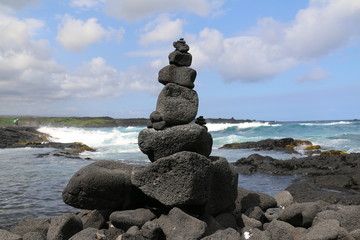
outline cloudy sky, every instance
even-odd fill
[[[168,64],[168,54],[174,50],[172,43],[182,37],[188,42],[193,59],[192,67],[197,71],[195,87],[200,99],[199,114],[205,117],[268,120],[328,120],[360,118],[360,0],[184,0],[0,0],[0,115],[83,116],[109,116],[117,118],[146,117],[155,109],[157,97],[163,86],[157,80],[158,71]]]

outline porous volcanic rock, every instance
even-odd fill
[[[147,155],[149,159],[153,162],[160,158],[165,157],[178,152],[185,151],[190,151],[198,153],[207,157],[211,154],[213,140],[209,132],[208,133],[206,128],[196,124],[189,124],[185,125],[181,125],[170,127],[160,131],[153,129],[145,129],[140,132],[138,138],[138,142],[140,150]]]
[[[170,126],[183,124],[187,124],[194,120],[197,114],[199,101],[197,93],[193,90],[173,83],[168,83],[159,94],[156,109],[161,115],[167,126]]]
[[[160,159],[145,168],[138,169],[133,172],[131,180],[133,184],[141,189],[145,194],[167,206],[203,206],[209,199],[210,195],[211,169],[211,164],[210,160],[202,155],[193,152],[183,151]]]
[[[131,173],[134,167],[117,161],[103,160],[92,163],[82,168],[77,172],[73,176],[68,183],[62,194],[63,199],[65,203],[71,206],[84,209],[105,209],[118,210],[127,209],[135,206],[141,202],[146,200],[146,197],[142,194],[140,190],[133,186],[131,182]]]
[[[165,85],[169,83],[173,83],[192,89],[194,88],[194,83],[196,76],[197,75],[195,70],[191,68],[187,67],[180,67],[173,65],[168,65],[159,71],[158,80],[161,83]]]

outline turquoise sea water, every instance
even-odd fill
[[[52,136],[54,142],[82,142],[96,149],[96,152],[86,152],[80,155],[84,158],[88,157],[93,160],[72,159],[50,156],[38,159],[37,154],[51,152],[55,149],[0,149],[0,228],[6,228],[12,225],[22,218],[27,217],[50,217],[59,215],[66,212],[78,210],[64,204],[61,199],[61,193],[71,176],[78,170],[94,161],[102,159],[122,161],[131,164],[144,165],[149,163],[147,156],[141,153],[137,144],[138,133],[145,127],[91,128],[65,128],[41,127],[39,130]],[[297,139],[308,140],[329,150],[333,149],[348,152],[360,152],[360,121],[314,121],[310,122],[256,122],[236,124],[208,124],[207,126],[214,139],[212,155],[227,157],[229,162],[234,162],[238,159],[254,153],[271,156],[280,159],[288,159],[294,157],[301,157],[301,155],[287,154],[270,151],[238,150],[229,150],[219,149],[222,145],[233,142],[256,141],[271,138],[278,138],[291,137]],[[239,186],[249,189],[266,193],[271,195],[286,188],[294,178],[294,176],[271,176],[257,174],[249,176],[239,175]]]

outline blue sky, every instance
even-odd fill
[[[163,87],[157,80],[158,71],[168,64],[168,54],[174,50],[172,43],[182,37],[188,42],[193,59],[192,66],[197,72],[195,87],[200,99],[198,116],[216,118],[227,118],[267,120],[328,120],[360,118],[360,0],[354,0],[191,0],[173,1],[167,0],[0,0],[0,115],[83,116],[108,116],[118,118],[147,117],[156,107],[157,97]]]

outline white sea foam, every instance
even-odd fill
[[[301,123],[298,125],[307,126],[324,126],[339,125],[343,125],[352,124],[352,122],[346,121],[339,121],[337,122],[320,123]]]
[[[269,122],[245,122],[243,123],[235,123],[237,124],[229,123],[210,123],[206,125],[209,131],[212,132],[224,130],[228,128],[235,127],[238,129],[254,128],[261,127],[272,127],[281,126],[281,124],[272,124]]]
[[[97,129],[93,128],[89,129],[85,128],[65,127],[42,127],[38,129],[38,131],[51,135],[51,141],[59,142],[63,143],[76,142],[81,142],[88,145],[92,147],[110,146],[115,145],[130,145],[137,144],[137,138],[139,130],[135,128],[101,128]]]

